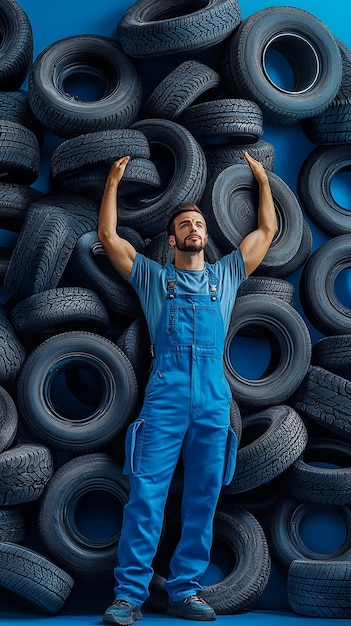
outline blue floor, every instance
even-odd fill
[[[318,626],[323,624],[331,626],[337,623],[340,625],[340,620],[323,618],[309,618],[289,613],[273,613],[257,611],[253,611],[237,615],[223,616],[218,616],[215,623],[221,626],[282,626],[282,622],[287,626]],[[62,626],[63,624],[71,626],[78,626],[82,624],[86,626],[98,626],[103,623],[101,615],[58,615],[47,617],[38,616],[21,613],[10,613],[0,612],[1,626],[18,626],[34,624],[37,626]],[[150,613],[145,611],[142,623],[145,626],[180,626],[190,622],[176,618]]]

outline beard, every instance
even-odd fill
[[[196,253],[200,252],[204,249],[205,245],[200,239],[195,242],[188,242],[186,239],[182,241],[177,237],[175,236],[176,247],[179,251],[183,252]]]

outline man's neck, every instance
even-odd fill
[[[184,252],[177,250],[175,252],[175,267],[179,269],[192,270],[200,270],[204,268],[204,251],[194,253]]]

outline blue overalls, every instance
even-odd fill
[[[126,441],[126,459],[124,471],[129,475],[131,488],[129,502],[125,505],[123,526],[118,548],[118,565],[115,569],[116,599],[123,598],[139,606],[149,597],[148,587],[153,573],[151,565],[158,545],[163,523],[164,508],[175,467],[183,446],[184,484],[182,507],[182,535],[170,563],[170,575],[165,585],[171,600],[180,600],[203,589],[199,581],[208,566],[212,539],[212,525],[221,486],[230,482],[234,471],[237,445],[236,436],[229,424],[231,393],[224,375],[222,361],[225,332],[216,291],[216,277],[209,265],[205,265],[209,280],[209,294],[177,294],[175,268],[167,263],[168,276],[167,293],[159,322],[152,369],[145,393],[145,401],[138,419],[129,426]]]

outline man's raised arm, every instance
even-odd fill
[[[117,194],[118,186],[130,159],[129,155],[119,159],[112,164],[107,178],[99,212],[98,225],[98,238],[102,245],[111,263],[122,277],[128,279],[131,273],[134,259],[136,255],[136,249],[125,239],[120,237],[117,232]]]
[[[273,240],[274,236],[277,231],[277,221],[274,203],[268,178],[262,163],[254,159],[245,151],[245,157],[259,186],[258,223],[257,229],[248,234],[242,241],[240,245],[240,249],[242,253],[247,275],[251,274],[263,260]]]

